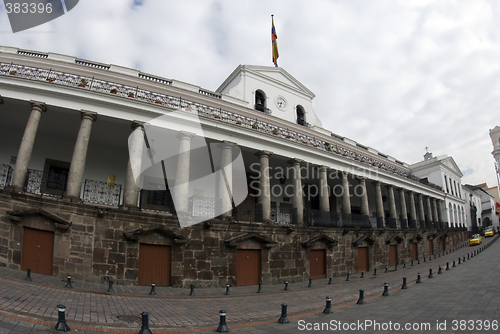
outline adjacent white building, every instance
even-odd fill
[[[429,152],[424,155],[424,161],[410,165],[410,169],[412,174],[421,179],[427,180],[430,183],[437,185],[442,188],[445,194],[445,204],[442,208],[442,213],[451,226],[457,226],[460,224],[465,224],[466,216],[465,209],[467,201],[462,189],[461,179],[463,175],[460,169],[452,157],[444,155],[433,157],[432,153]]]

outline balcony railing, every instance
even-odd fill
[[[269,134],[278,136],[283,139],[306,145],[319,150],[341,155],[345,157],[410,179],[418,183],[419,179],[411,175],[407,171],[393,165],[354,151],[347,147],[343,147],[287,128],[224,110],[211,106],[160,93],[142,89],[138,87],[130,86],[91,77],[17,64],[0,62],[0,75],[11,76],[25,79],[48,82],[54,84],[76,87],[82,89],[111,94],[124,98],[133,99],[156,104],[171,108],[182,109],[188,112],[195,113],[203,117],[215,119],[235,125]]]
[[[106,205],[113,206],[120,206],[120,201],[122,186],[118,184],[110,185],[106,182],[91,180],[86,179],[84,183],[83,194],[82,202],[85,202]]]
[[[10,185],[11,184],[11,180],[13,169],[11,166],[4,164],[0,164],[0,187],[4,188]]]
[[[340,213],[309,209],[305,209],[304,212],[304,222],[306,226],[315,227],[338,228],[347,228],[351,229],[368,228],[372,228],[376,227],[370,222],[370,218],[366,215],[356,214],[344,214]]]
[[[157,211],[164,212],[175,213],[174,203],[170,191],[166,190],[146,190],[142,189],[140,193],[140,197],[139,206],[141,210],[148,211]]]
[[[292,224],[296,225],[297,223],[297,211],[295,208],[282,206],[283,207],[275,207],[271,208],[270,219],[274,222],[278,224]]]
[[[262,209],[262,205],[258,203],[255,203],[244,201],[235,208],[233,215],[238,221],[249,222],[263,222]]]
[[[27,171],[24,189],[27,193],[29,193],[46,196],[62,198],[65,192],[67,183],[67,179],[68,175],[64,172],[54,172],[56,171],[45,172],[38,170],[28,169]]]

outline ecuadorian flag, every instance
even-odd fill
[[[273,16],[272,17],[272,27],[271,31],[272,45],[272,52],[273,62],[277,68],[277,60],[279,56],[277,42],[277,37],[276,30],[274,25]]]

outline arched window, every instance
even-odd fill
[[[298,104],[296,108],[297,124],[305,126],[306,124],[305,116],[305,112],[303,107],[299,105]]]
[[[255,93],[255,110],[262,111],[260,112],[265,112],[266,110],[266,96],[264,92],[260,90],[257,90]]]

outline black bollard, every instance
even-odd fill
[[[289,290],[288,286],[288,282],[286,280],[285,283],[284,291],[288,291]]]
[[[420,259],[417,259],[418,263],[417,261],[417,264],[420,264]]]
[[[384,284],[384,290],[382,296],[389,296],[388,288],[388,284],[386,281]]]
[[[415,261],[411,260],[411,265],[409,266],[413,266],[413,262]]]
[[[330,274],[328,284],[332,284],[332,277]]]
[[[360,278],[364,278],[364,271],[362,271]]]
[[[440,265],[439,264],[438,274],[442,274],[442,269]]]
[[[438,257],[441,257],[441,254],[439,252]]]
[[[432,269],[429,269],[429,274],[428,278],[433,278],[432,271]]]
[[[468,253],[467,255],[467,259],[470,259],[470,254]]]
[[[459,256],[458,260],[458,264],[461,264],[461,259]],[[453,262],[453,266],[451,267],[455,267],[455,259]]]
[[[217,327],[216,332],[229,332],[229,328],[227,327],[226,320],[226,311],[224,310],[219,310],[220,320],[218,328]]]
[[[116,292],[113,287],[113,282],[110,278],[108,281],[109,285],[108,286],[108,291],[106,292],[110,293],[114,293]]]
[[[308,287],[312,287],[312,280],[313,279],[309,278],[309,282]]]
[[[396,263],[394,270],[395,271],[399,270],[397,269],[397,265]]]
[[[462,262],[465,262],[466,260],[464,255],[463,258]]]
[[[326,298],[326,306],[323,312],[325,314],[329,314],[333,313],[333,312],[331,308],[331,299],[328,295]]]
[[[408,289],[406,281],[406,277],[403,277],[403,284],[401,288],[402,289]]]
[[[416,283],[422,283],[421,280],[421,276],[419,272],[417,275],[417,279]]]
[[[31,272],[30,268],[27,268],[27,275],[25,279],[27,281],[32,281],[31,278]]]
[[[155,287],[155,283],[152,283],[151,285],[151,289],[149,293],[149,295],[156,295]]]
[[[287,323],[289,323],[289,321],[287,317],[287,304],[281,304],[282,308],[282,312],[281,316],[278,321],[278,323],[282,324]]]
[[[359,305],[366,303],[364,301],[364,291],[365,290],[361,289],[359,291],[359,298],[357,302],[358,306]]]
[[[70,331],[70,329],[66,322],[65,315],[65,306],[61,304],[59,304],[58,306],[57,304],[58,312],[58,321],[55,327],[56,330],[59,331]]]
[[[406,267],[406,263],[403,264],[403,269],[407,268]]]
[[[377,270],[375,267],[373,275],[376,276],[377,274]]]
[[[434,254],[434,259],[436,259],[436,254]]]
[[[449,266],[449,262],[447,262],[446,266],[446,270],[450,270]]]
[[[67,277],[67,283],[65,287],[66,288],[73,288],[71,281],[71,275],[68,274]]]
[[[226,290],[225,295],[230,295],[230,285],[228,284],[226,284]]]
[[[426,261],[426,257],[424,257],[423,260],[424,264]]]
[[[192,283],[190,287],[190,292],[189,296],[195,296],[194,286]]]
[[[347,273],[347,276],[345,281],[350,281],[350,275],[351,274]]]
[[[389,272],[388,271],[388,266],[386,266],[385,269],[385,273]]]
[[[256,293],[261,293],[261,288],[262,282],[259,282],[258,287],[258,289]]]
[[[430,256],[429,259],[430,262],[432,260],[432,256]]]
[[[152,333],[149,327],[149,313],[147,312],[142,312],[141,314],[142,318],[142,322],[141,329],[138,334],[152,334]]]

